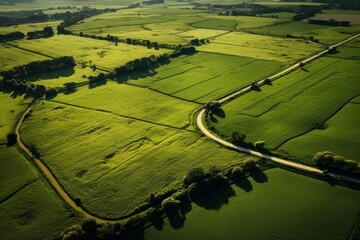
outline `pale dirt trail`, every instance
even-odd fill
[[[324,174],[324,172],[318,168],[294,162],[269,155],[265,154],[246,148],[235,145],[227,141],[220,138],[209,131],[205,126],[203,122],[204,114],[207,112],[203,108],[199,113],[197,117],[196,123],[199,128],[206,136],[219,143],[227,147],[256,156],[267,159],[282,165],[299,169],[315,173]],[[318,58],[327,53],[328,53],[328,48],[306,59],[299,62],[280,72],[267,78],[271,80],[287,74],[300,67],[300,63],[307,63],[313,60]],[[237,91],[222,98],[217,100],[221,105],[232,99],[251,90],[251,86],[247,86]],[[329,173],[329,175],[335,178],[342,179],[356,183],[360,185],[360,179],[352,178],[338,174],[333,173]],[[333,45],[329,47],[330,49],[337,47],[354,39],[360,36],[360,34],[357,34],[343,41]],[[263,85],[265,80],[264,79],[257,82],[258,85]]]

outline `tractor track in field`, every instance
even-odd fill
[[[125,216],[116,219],[112,219],[95,216],[80,205],[76,204],[76,202],[66,191],[56,178],[55,176],[45,163],[39,158],[35,156],[32,152],[24,143],[21,138],[20,129],[24,121],[29,114],[31,114],[32,109],[45,98],[40,98],[36,100],[25,110],[17,124],[15,130],[17,137],[17,142],[18,146],[21,150],[31,161],[38,169],[50,184],[63,200],[65,202],[72,208],[86,218],[92,218],[101,223],[107,223],[105,222],[114,223],[119,222],[135,214]],[[324,172],[312,166],[309,166],[265,154],[235,145],[216,136],[212,133],[204,126],[203,121],[204,114],[206,113],[205,109],[201,109],[196,118],[196,122],[200,130],[208,137],[226,147],[250,154],[259,157],[265,158],[282,165],[307,171],[320,174]],[[300,63],[307,63],[327,53],[329,50],[324,50],[286,69],[269,77],[270,80],[287,74],[300,67]],[[218,100],[219,103],[223,104],[251,90],[251,86],[248,86],[229,94]],[[354,182],[360,184],[360,180],[332,173],[329,173],[330,176]],[[330,48],[339,46],[359,36],[360,34],[358,34],[330,47]],[[256,82],[260,85],[259,86],[264,84],[265,79]]]

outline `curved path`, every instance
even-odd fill
[[[199,128],[205,135],[218,143],[227,147],[233,149],[253,155],[259,157],[267,159],[279,164],[286,166],[295,168],[307,171],[314,173],[324,174],[324,172],[318,168],[294,162],[269,155],[233,144],[227,141],[220,138],[209,131],[204,125],[203,120],[206,110],[202,109],[197,116],[196,123]],[[327,53],[329,49],[335,48],[356,38],[360,36],[360,34],[357,34],[343,41],[338,43],[331,46],[327,49],[295,64],[284,70],[267,78],[270,79],[274,79],[287,74],[296,69],[299,68],[302,63],[307,63]],[[216,101],[223,104],[234,98],[251,90],[251,86],[247,86],[228,95]],[[357,179],[338,174],[332,173],[327,173],[332,177],[349,181],[360,184],[360,179]],[[259,86],[265,84],[265,79],[256,82]]]
[[[36,158],[27,146],[22,142],[20,134],[20,128],[26,117],[30,112],[40,101],[44,100],[44,98],[40,98],[33,102],[29,108],[24,112],[19,121],[15,129],[15,132],[17,136],[17,142],[20,149],[27,155],[31,158],[33,162],[48,180],[52,186],[65,202],[77,212],[81,213],[85,218],[91,218],[95,219],[98,223],[114,222],[118,222],[121,220],[110,220],[98,217],[93,215],[84,209],[80,206],[78,206],[75,202],[63,188],[53,174],[49,169],[40,159]]]

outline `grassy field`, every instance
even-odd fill
[[[349,59],[356,60],[360,60],[360,48],[358,47],[352,47],[350,46],[355,43],[351,42],[350,43],[351,45],[349,46],[342,46],[337,48],[337,53],[335,54],[329,55],[330,57],[339,58]]]
[[[235,32],[226,34],[216,37],[210,39],[210,44],[204,45],[197,48],[199,51],[219,53],[249,57],[283,62],[286,63],[291,63],[310,55],[315,52],[321,49],[319,46],[305,42],[306,41],[295,39],[285,39],[277,37],[264,36],[239,32]]]
[[[360,84],[357,80],[357,70],[360,64],[358,61],[336,58],[332,58],[324,57],[306,66],[304,70],[298,70],[273,82],[272,86],[267,85],[261,88],[261,91],[253,91],[223,106],[226,117],[222,118],[218,117],[217,122],[213,123],[215,127],[230,136],[232,131],[236,130],[247,134],[247,140],[252,142],[261,141],[266,141],[266,144],[269,149],[276,149],[289,140],[295,137],[303,134],[319,126],[337,111],[346,103],[353,98],[359,95]],[[352,148],[356,149],[358,145],[353,145]]]
[[[245,157],[239,153],[227,150],[209,140],[193,132],[167,127],[119,116],[99,110],[86,109],[48,101],[37,106],[30,117],[26,121],[21,129],[22,135],[27,143],[31,143],[36,145],[45,161],[65,188],[73,196],[81,199],[83,206],[90,211],[101,216],[112,217],[119,217],[129,213],[147,198],[151,192],[155,193],[170,185],[179,186],[181,180],[188,170],[195,167],[202,167],[206,168],[212,165],[224,167],[241,162]]]
[[[306,134],[293,139],[289,141],[280,147],[281,150],[291,153],[291,155],[308,163],[313,163],[312,158],[318,152],[328,150],[333,152],[348,159],[353,159],[359,161],[360,149],[355,146],[360,146],[360,141],[358,137],[360,132],[360,127],[358,123],[360,122],[360,97],[357,97],[347,104],[337,113],[327,121],[324,123],[325,129],[315,129]]]
[[[5,34],[18,31],[23,32],[26,36],[27,32],[33,31],[37,31],[45,29],[43,28],[49,26],[53,28],[54,32],[56,32],[56,27],[62,22],[60,21],[53,21],[51,22],[44,22],[38,23],[24,24],[16,25],[5,27],[0,27],[0,34]]]
[[[190,56],[183,56],[173,60],[170,64],[164,65],[152,72],[148,73],[140,73],[130,76],[130,80],[126,79],[129,83],[151,88],[174,96],[197,102],[202,103],[218,98],[229,92],[246,85],[271,73],[283,66],[283,64],[277,62],[248,58],[218,54],[206,53],[197,53]]]
[[[24,98],[20,96],[16,97],[15,95],[11,96],[10,94],[6,93],[0,92],[0,107],[1,105],[0,112],[0,144],[6,144],[7,140],[7,135],[13,128],[18,117],[18,114],[22,113],[27,107],[27,106],[30,102],[30,100],[24,100]]]
[[[192,23],[191,26],[199,28],[204,28],[220,30],[228,31],[232,31],[236,30],[236,28],[237,22],[234,20],[227,20],[210,18],[200,22]]]
[[[145,232],[144,238],[149,240],[156,239],[207,239],[211,240],[222,239],[299,239],[317,239],[321,240],[334,239],[347,239],[351,233],[353,225],[359,210],[360,192],[340,186],[331,186],[325,182],[299,175],[279,169],[272,169],[264,172],[266,176],[255,176],[241,183],[241,188],[234,185],[230,188],[213,195],[201,205],[192,204],[192,209],[185,216],[170,221],[166,219],[163,228],[159,230],[152,228]]]
[[[248,29],[248,31],[252,33],[269,35],[284,36],[288,34],[298,37],[313,37],[317,39],[324,44],[333,44],[338,42],[358,33],[360,28],[358,25],[349,27],[332,27],[320,25],[313,24],[309,24],[304,22],[289,22],[287,23],[280,24],[273,26],[268,26]]]
[[[23,65],[33,61],[40,61],[49,59],[50,58],[44,56],[32,53],[29,52],[21,49],[15,48],[6,44],[0,44],[0,53],[2,57],[0,59],[0,66],[1,70],[8,70],[13,68],[14,67]]]
[[[67,209],[47,183],[44,183],[42,179],[35,171],[29,162],[18,151],[15,147],[0,146],[0,177],[1,181],[0,206],[0,234],[2,238],[7,240],[24,239],[34,240],[41,239],[53,239],[59,236],[63,229],[75,223],[81,221],[71,209]]]
[[[176,128],[187,128],[190,124],[190,116],[200,105],[184,101],[161,94],[144,88],[111,82],[109,82],[104,86],[100,86],[94,89],[80,88],[76,93],[68,95],[61,94],[55,99],[58,101],[83,107],[99,110],[109,111],[116,115],[128,116],[155,123],[156,124],[163,124],[175,127]]]
[[[54,57],[59,57],[64,55],[73,56],[77,62],[89,62],[90,60],[99,68],[110,70],[115,67],[122,65],[129,61],[134,59],[152,55],[159,55],[169,51],[160,49],[161,50],[148,49],[142,46],[137,46],[121,43],[117,46],[112,43],[105,41],[66,35],[55,35],[55,36],[47,39],[25,40],[20,40],[12,42],[13,46],[18,46],[22,48],[36,52]]]

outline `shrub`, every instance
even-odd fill
[[[84,219],[81,224],[81,228],[82,228],[85,234],[87,239],[96,239],[97,233],[97,224],[95,220],[93,219]]]
[[[231,178],[236,181],[237,180],[243,179],[245,177],[245,173],[243,168],[239,167],[234,167],[231,171]]]
[[[8,146],[12,146],[16,144],[17,140],[17,134],[13,133],[9,133],[8,135],[7,133],[7,144]]]
[[[265,145],[266,144],[265,141],[258,141],[256,142],[255,143],[255,148],[263,148]]]
[[[180,202],[179,200],[175,200],[173,197],[169,197],[163,200],[161,205],[163,210],[166,212],[170,212],[173,211],[178,210],[178,205],[179,207]]]
[[[85,233],[80,226],[81,225],[75,224],[77,225],[73,225],[66,229],[61,233],[61,239],[64,240],[85,240]]]
[[[194,168],[190,170],[189,170],[186,176],[184,177],[183,182],[184,186],[186,187],[193,183],[198,182],[205,178],[205,173],[203,169],[201,168]]]

